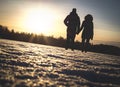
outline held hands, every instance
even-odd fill
[[[77,36],[79,33],[80,32],[76,32]]]
[[[81,31],[80,27],[76,32],[77,36]]]

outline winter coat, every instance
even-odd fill
[[[74,13],[72,12],[65,18],[64,23],[67,27],[67,34],[72,35],[77,33],[80,26],[80,19],[78,15],[76,14],[78,13]]]
[[[83,30],[82,33],[82,38],[85,39],[91,39],[92,41],[94,33],[93,30],[93,22],[91,21],[83,21],[80,31]]]

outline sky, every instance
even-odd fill
[[[13,29],[16,31],[23,32],[27,32],[40,34],[42,33],[49,36],[54,35],[52,36],[57,37],[61,36],[65,38],[66,38],[66,27],[63,22],[65,18],[72,10],[72,8],[76,8],[77,10],[77,14],[79,15],[81,22],[81,24],[84,19],[84,18],[87,14],[91,14],[93,15],[94,31],[94,40],[111,41],[120,42],[120,36],[119,38],[120,30],[120,5],[119,7],[120,0],[0,0],[0,25],[8,26],[9,29]],[[76,36],[76,40],[81,41],[81,31],[80,34]]]

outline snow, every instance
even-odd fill
[[[43,45],[16,41],[0,39],[0,87],[35,87],[48,86],[57,87],[55,86],[67,87],[71,86],[78,87],[76,86],[83,87],[120,87],[120,56],[116,56],[104,54],[89,52],[85,53],[77,50],[72,51],[70,50],[66,50],[63,48],[56,47]]]

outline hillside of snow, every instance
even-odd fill
[[[0,39],[0,87],[40,87],[44,86],[44,87],[48,86],[57,87],[55,86],[66,87],[116,87],[120,87],[120,56],[109,55],[105,54],[90,52],[85,53],[77,50],[72,51],[70,50],[66,50],[63,48],[56,47],[29,43],[16,41]]]

